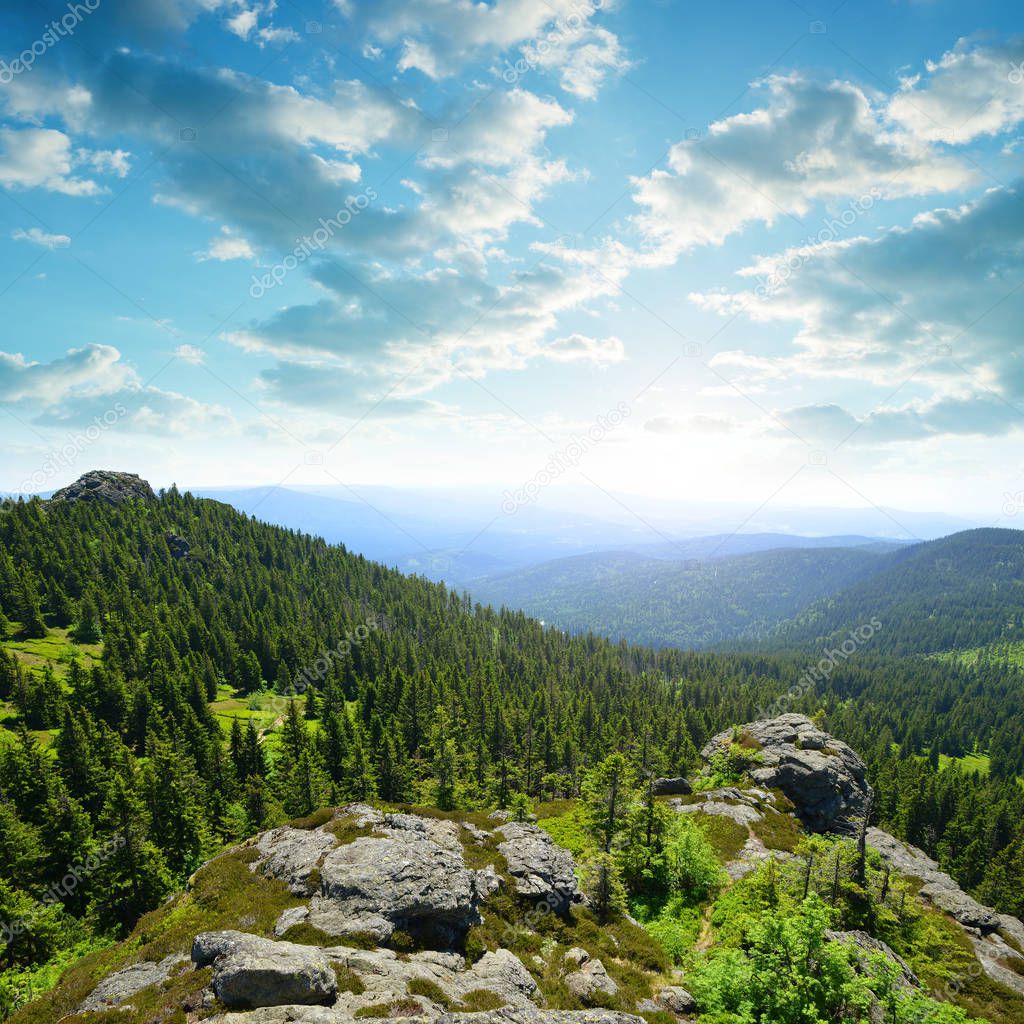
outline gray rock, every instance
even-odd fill
[[[328,851],[336,847],[337,841],[333,835],[319,829],[307,830],[284,826],[267,831],[260,836],[255,846],[261,857],[250,866],[265,875],[285,882],[294,895],[309,895],[310,877]]]
[[[680,986],[668,986],[661,989],[656,993],[655,998],[660,1008],[678,1015],[690,1013],[697,1009],[696,999],[685,989]]]
[[[729,804],[711,800],[703,802],[679,806],[677,809],[679,813],[689,813],[702,812],[706,814],[725,817],[744,827],[763,820],[764,815],[752,807],[742,804]]]
[[[571,947],[565,954],[563,959],[574,964],[579,967],[590,960],[590,954],[584,949],[580,947]]]
[[[97,1012],[124,1005],[136,994],[146,988],[163,982],[168,979],[179,965],[188,964],[188,960],[180,955],[172,954],[158,962],[143,961],[125,968],[103,979],[77,1008],[75,1013]]]
[[[795,806],[797,815],[814,831],[851,832],[866,812],[871,793],[864,763],[845,743],[819,730],[810,719],[798,714],[786,714],[776,718],[747,723],[739,729],[759,745],[756,763],[749,770],[750,777],[760,786],[768,789],[779,788]],[[713,737],[702,750],[701,755],[706,762],[717,753],[727,751],[733,741],[733,729]]]
[[[597,959],[588,959],[578,970],[567,975],[564,980],[566,986],[573,995],[585,1004],[591,1004],[598,995],[610,997],[615,995],[618,991],[618,987],[614,981],[608,974],[602,962]]]
[[[896,982],[906,989],[915,989],[919,987],[919,980],[907,963],[884,942],[861,930],[837,931],[827,930],[824,936],[830,941],[839,942],[854,948],[858,955],[858,962],[862,970],[868,966],[868,955],[873,954],[882,954],[894,963],[900,969],[900,977]]]
[[[948,913],[963,926],[979,929],[983,934],[995,931],[1000,926],[1000,917],[992,910],[982,905],[962,891],[954,879],[939,868],[938,864],[919,849],[902,843],[883,830],[872,827],[867,830],[867,843],[878,851],[887,862],[903,874],[919,878],[923,883],[919,894],[935,906]]]
[[[514,1006],[528,1006],[541,1000],[539,988],[533,977],[515,954],[505,948],[485,954],[471,969],[455,979],[459,996],[463,996],[476,989],[487,989],[504,998],[507,1004]]]
[[[131,501],[156,502],[156,495],[148,483],[135,474],[114,471],[96,470],[84,474],[78,480],[54,493],[50,500],[51,503],[97,502],[113,505],[119,505]]]
[[[1024,996],[1024,957],[1013,948],[997,933],[982,936],[967,931],[978,960],[989,977]]]
[[[193,945],[193,959],[198,967],[213,963],[212,988],[217,997],[229,1008],[254,1008],[294,1004],[312,1005],[333,1003],[337,989],[335,973],[322,952],[314,947],[267,939],[238,932],[217,932],[198,935]]]
[[[690,781],[685,777],[667,777],[655,779],[653,783],[653,790],[656,795],[687,795],[692,793],[692,787]]]
[[[398,929],[452,939],[478,921],[477,906],[483,896],[477,887],[477,873],[466,868],[456,833],[450,846],[443,831],[412,828],[394,829],[402,833],[381,838],[363,837],[329,851],[320,865],[321,892],[311,900],[308,922],[331,936],[367,932],[384,942]]]
[[[382,1024],[441,1024],[644,1024],[643,1019],[634,1015],[616,1011],[595,1009],[575,1011],[544,1010],[536,1008],[502,1008],[497,1010],[472,1013],[446,1013],[436,1016],[381,1018]],[[346,1011],[335,1008],[310,1008],[296,1006],[270,1008],[244,1013],[229,1013],[210,1018],[208,1024],[351,1024],[351,1017]]]
[[[579,894],[573,857],[569,852],[555,845],[550,836],[534,824],[512,822],[501,826],[497,831],[504,838],[497,848],[505,858],[518,894],[547,904],[551,909],[559,910],[577,899]]]

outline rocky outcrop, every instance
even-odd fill
[[[601,960],[588,958],[577,971],[568,974],[564,979],[565,984],[571,993],[585,1005],[593,1005],[596,1000],[613,997],[618,991],[618,986],[608,974]]]
[[[130,501],[152,502],[157,498],[150,485],[135,474],[111,471],[97,470],[86,473],[73,483],[55,492],[49,501],[53,503],[99,502],[111,505],[120,505]]]
[[[165,537],[171,557],[177,560],[189,557],[190,551],[190,544],[185,538],[173,533],[167,533]]]
[[[153,985],[161,984],[189,962],[184,956],[172,954],[158,962],[142,961],[104,978],[78,1007],[75,1013],[100,1012],[109,1009],[125,1007],[136,994]]]
[[[985,973],[994,980],[1024,995],[1024,957],[1006,939],[1023,946],[1024,926],[1015,918],[1000,914],[981,904],[962,890],[953,878],[939,868],[938,864],[918,848],[903,843],[881,829],[870,827],[867,831],[867,843],[879,852],[885,861],[902,874],[920,880],[919,897],[948,914],[962,926]]]
[[[894,963],[900,972],[896,982],[904,988],[911,989],[919,987],[919,980],[907,963],[884,942],[861,930],[837,931],[828,930],[825,935],[828,940],[841,943],[855,949],[857,962],[860,970],[868,971],[870,955],[881,954]]]
[[[246,1008],[282,1005],[320,1005],[333,1003],[338,988],[334,971],[324,954],[317,948],[263,938],[235,931],[204,933],[196,937],[191,957],[198,968],[213,965],[212,992],[228,1008]]]
[[[504,856],[518,894],[545,904],[552,909],[562,909],[579,897],[573,857],[569,852],[555,845],[550,836],[534,824],[513,822],[501,826],[497,831],[503,841],[498,844],[498,851]]]
[[[412,815],[381,812],[364,805],[352,805],[339,812],[339,820],[317,829],[307,830],[285,826],[262,835],[255,846],[260,856],[253,869],[286,882],[293,894],[311,897],[307,906],[286,910],[275,930],[280,936],[297,924],[307,923],[328,936],[368,935],[385,944],[398,929],[437,944],[451,944],[479,919],[478,905],[501,884],[493,870],[474,871],[466,867],[457,823]],[[340,845],[331,828],[341,821],[366,833]]]
[[[715,755],[728,752],[736,741],[750,754],[749,776],[761,787],[780,789],[794,805],[797,814],[809,829],[824,832],[849,832],[866,813],[871,794],[864,763],[849,746],[817,728],[811,720],[799,714],[786,714],[776,718],[751,722],[737,729],[721,733],[711,739],[702,750],[701,757],[708,763]]]
[[[696,1000],[687,990],[679,986],[666,986],[657,992],[654,1001],[658,1004],[658,1008],[666,1010],[677,1015],[681,1015],[694,1012],[697,1008]]]
[[[949,914],[962,925],[987,933],[995,931],[999,926],[999,916],[995,911],[983,906],[963,891],[952,877],[940,870],[938,864],[919,849],[902,843],[886,832],[877,828],[868,828],[867,843],[876,849],[889,864],[903,874],[920,879],[923,884],[920,889],[921,897]]]
[[[503,1008],[495,1010],[472,1013],[461,1012],[447,1013],[435,1017],[423,1016],[379,1017],[382,1024],[424,1024],[428,1020],[433,1024],[644,1024],[643,1018],[622,1012],[599,1009],[571,1011]],[[333,1009],[294,1007],[281,1007],[241,1014],[231,1013],[209,1018],[208,1024],[352,1024],[349,1017]]]
[[[684,777],[665,777],[655,779],[652,784],[655,795],[687,795],[692,793],[692,786],[688,778]]]

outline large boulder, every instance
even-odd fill
[[[534,824],[510,822],[496,830],[503,840],[498,844],[498,851],[504,856],[518,894],[546,905],[553,910],[561,910],[579,897],[573,857],[569,852],[556,845],[548,834]]]
[[[172,954],[158,962],[142,961],[127,967],[103,979],[77,1008],[76,1013],[97,1012],[124,1006],[136,994],[146,988],[164,982],[182,965],[189,964],[183,956]]]
[[[146,502],[156,501],[156,496],[148,482],[134,474],[112,471],[96,470],[84,474],[78,480],[54,493],[50,499],[52,503],[96,502],[112,505],[120,505],[132,500]]]
[[[567,975],[564,979],[565,985],[571,993],[585,1005],[592,1005],[596,1000],[610,998],[618,993],[618,986],[608,973],[600,959],[588,959],[579,969]]]
[[[788,714],[771,719],[756,721],[716,735],[703,748],[701,756],[707,762],[717,754],[728,752],[737,740],[751,755],[750,777],[761,787],[780,789],[794,805],[797,814],[808,828],[822,832],[851,832],[867,812],[871,794],[864,763],[849,746],[821,730],[807,716]]]
[[[320,1005],[333,1003],[337,992],[337,980],[333,969],[319,948],[275,941],[236,931],[201,933],[194,942],[192,956],[197,967],[213,965],[212,989],[217,997],[228,1008],[254,1008],[285,1005]]]
[[[600,1009],[570,1011],[544,1010],[536,1008],[501,1008],[492,1011],[447,1013],[429,1018],[433,1024],[645,1024],[643,1018],[623,1012]],[[296,1006],[259,1010],[247,1013],[232,1013],[219,1015],[209,1019],[209,1024],[351,1024],[351,1018],[345,1011],[325,1008],[308,1008]],[[380,1024],[421,1024],[428,1018],[403,1016],[399,1018],[379,1018]]]
[[[654,780],[652,786],[655,795],[688,795],[692,793],[692,786],[689,779],[685,777],[662,777]]]

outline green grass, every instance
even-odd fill
[[[747,829],[728,818],[718,815],[709,815],[699,811],[691,814],[691,819],[699,825],[713,847],[719,859],[723,864],[735,859],[743,848],[749,836]]]
[[[951,757],[943,754],[939,754],[939,767],[941,772],[953,764],[958,764],[961,770],[966,773],[971,773],[988,776],[990,768],[990,756],[983,753],[971,753],[958,758]]]
[[[594,842],[586,827],[578,805],[574,804],[556,816],[542,817],[537,821],[538,826],[548,833],[556,843],[573,853],[578,858],[594,853]]]
[[[187,958],[194,935],[207,930],[237,929],[269,937],[282,910],[301,904],[299,899],[291,895],[285,883],[251,872],[248,866],[257,855],[252,848],[235,849],[214,859],[193,876],[191,889],[143,917],[125,941],[85,956],[65,973],[57,987],[11,1017],[11,1024],[50,1024],[67,1016],[95,986],[99,980],[120,969],[142,960],[157,961],[172,953],[181,953]],[[121,1024],[144,1024],[152,1020],[186,1022],[179,1005],[188,992],[207,983],[208,977],[199,971],[184,975],[167,989],[154,989],[132,999],[133,1011],[116,1011],[116,1017],[94,1016],[91,1021],[115,1020]]]

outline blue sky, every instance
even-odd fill
[[[332,0],[93,0],[78,4],[4,3],[0,76],[0,395],[5,433],[0,489],[49,490],[96,466],[130,469],[160,484],[469,484],[501,494],[535,478],[555,456],[562,482],[681,501],[921,507],[1011,524],[1022,494],[1024,230],[1019,180],[1024,141],[1024,26],[1018,4],[919,0],[715,3],[569,0]]]

